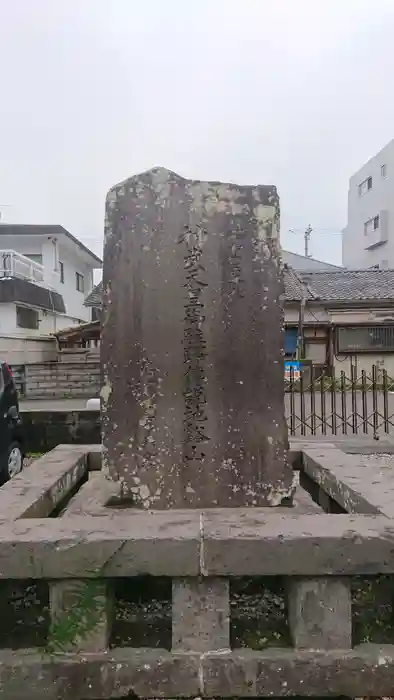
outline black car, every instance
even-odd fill
[[[0,484],[3,484],[21,471],[23,467],[24,452],[23,451],[23,438],[22,423],[19,411],[18,395],[11,369],[6,362],[0,361]]]

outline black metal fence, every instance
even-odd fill
[[[368,434],[375,436],[384,433],[394,432],[394,379],[388,376],[387,371],[374,365],[370,374],[363,370],[358,374],[355,366],[351,366],[350,377],[343,371],[336,375],[333,371],[330,377],[324,374],[312,381],[308,380],[303,373],[296,376],[292,367],[285,383],[285,405],[286,417],[290,436]]]

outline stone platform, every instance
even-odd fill
[[[144,698],[326,696],[390,696],[394,683],[394,632],[391,620],[394,565],[394,527],[390,502],[394,487],[387,446],[371,443],[368,460],[349,444],[293,443],[291,452],[298,485],[294,507],[143,511],[110,506],[114,488],[101,477],[99,448],[60,446],[35,462],[31,467],[0,490],[0,568],[3,580],[15,597],[24,585],[39,592],[34,600],[43,634],[32,643],[23,636],[29,621],[25,621],[13,641],[0,647],[0,696],[8,700],[69,700],[106,700],[135,694]],[[129,618],[119,624],[119,612],[127,598]],[[152,600],[160,602],[160,615],[156,614]],[[2,612],[3,630],[7,618]]]

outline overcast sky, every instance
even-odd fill
[[[394,0],[11,0],[0,0],[0,206],[4,223],[60,223],[101,254],[104,204],[106,189],[126,177],[159,164],[187,177],[277,185],[282,199],[282,245],[299,253],[303,250],[302,230],[310,223],[314,229],[310,250],[316,257],[340,264],[340,231],[346,223],[348,177],[394,136]]]

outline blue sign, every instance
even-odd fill
[[[284,365],[285,373],[285,379],[289,382],[292,378],[299,381],[301,373],[301,363],[297,361],[285,361]]]

